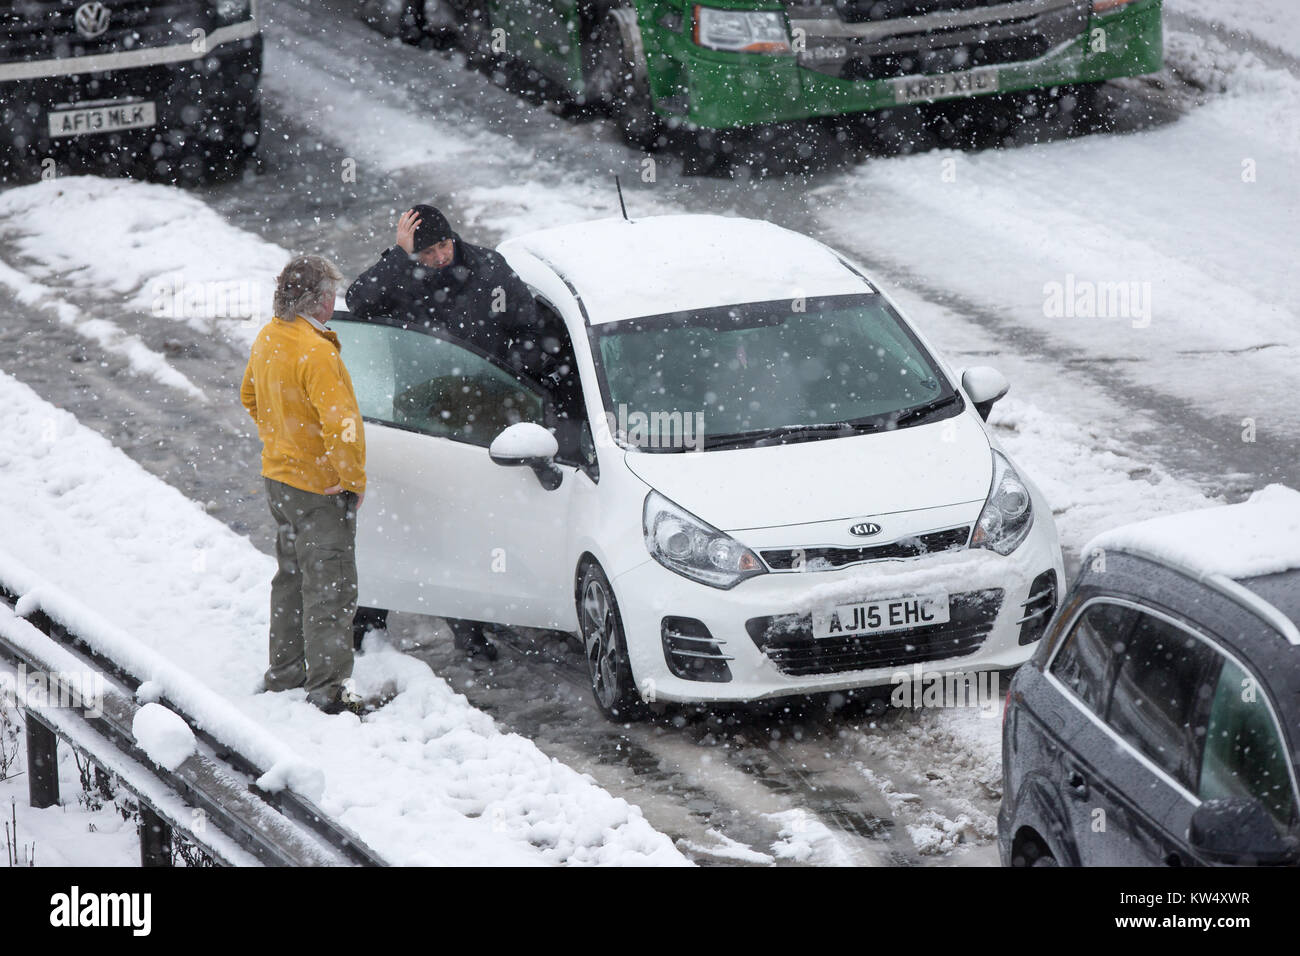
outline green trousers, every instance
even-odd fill
[[[346,491],[332,496],[311,493],[265,478],[269,507],[277,525],[276,552],[278,569],[271,586],[269,641],[270,666],[265,677],[266,687],[274,692],[305,685],[308,701],[320,707],[337,700],[353,668],[352,620],[357,606],[357,578],[355,556],[356,495]]]

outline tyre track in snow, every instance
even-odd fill
[[[674,707],[647,721],[618,726],[607,721],[594,708],[581,655],[533,632],[516,632],[498,643],[503,655],[496,664],[466,661],[450,647],[446,629],[434,621],[394,614],[392,636],[510,729],[536,741],[543,749],[638,804],[651,822],[699,859],[711,859],[700,849],[718,843],[711,830],[761,853],[795,853],[805,843],[809,855],[796,862],[901,865],[995,862],[992,846],[1000,780],[990,789],[988,751],[974,758],[966,740],[947,731],[941,715],[889,711],[877,718],[827,710],[824,703],[796,701],[763,707],[708,710]],[[947,842],[913,836],[947,827]],[[973,854],[948,854],[956,848],[978,850]]]

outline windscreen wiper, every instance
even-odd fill
[[[950,406],[960,401],[960,397],[956,392],[906,410],[890,420],[891,424],[895,428],[922,422],[935,412]]]
[[[744,446],[756,447],[783,443],[788,440],[801,440],[805,435],[810,437],[822,434],[835,433],[847,435],[879,428],[878,419],[863,420],[779,426],[716,436],[706,437],[703,444],[705,449]]]

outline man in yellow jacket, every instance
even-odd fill
[[[352,622],[356,609],[355,519],[365,494],[365,442],[362,418],[336,335],[327,328],[341,274],[334,264],[318,255],[294,258],[278,277],[274,300],[275,317],[261,329],[252,347],[241,389],[241,402],[255,421],[263,444],[262,465],[270,509],[277,525],[277,572],[272,582],[269,637],[270,666],[265,676],[265,687],[272,692],[305,686],[308,701],[328,713],[360,709],[358,700],[344,689],[353,667]]]

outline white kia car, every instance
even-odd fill
[[[461,621],[555,629],[581,635],[596,703],[615,720],[636,717],[646,701],[742,701],[890,684],[902,673],[1014,668],[1028,658],[1058,603],[1064,568],[1051,511],[1039,491],[1000,448],[983,420],[1008,383],[987,366],[954,371],[854,263],[813,239],[758,221],[704,215],[584,222],[514,238],[498,248],[533,292],[545,323],[536,380],[438,330],[385,321],[334,320],[366,421],[369,487],[358,525],[359,602],[366,608],[424,613]]]

